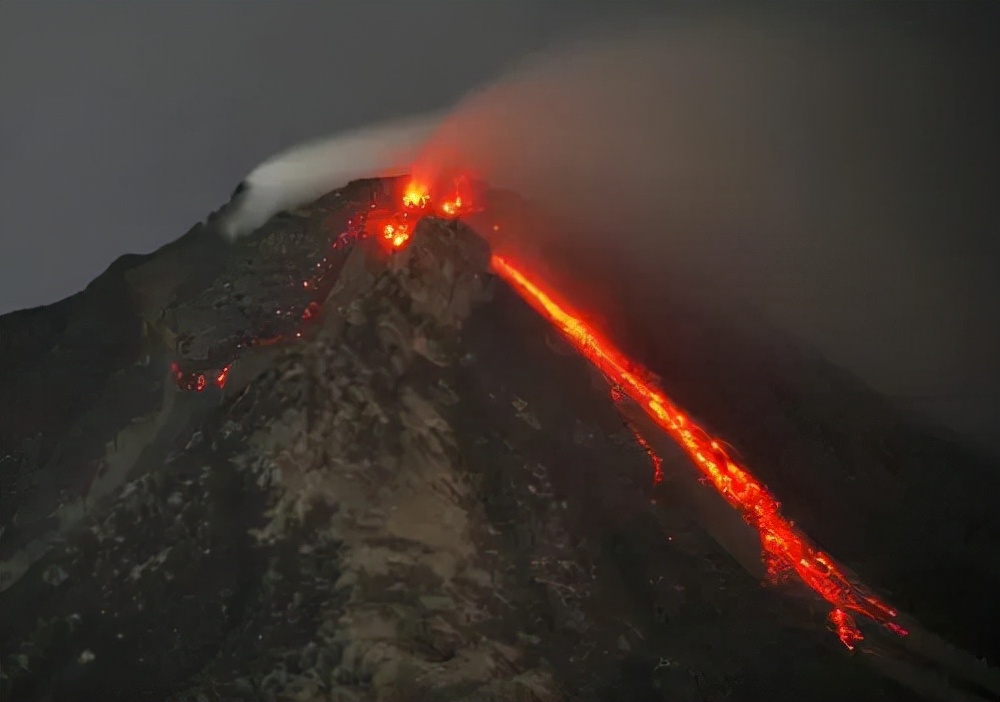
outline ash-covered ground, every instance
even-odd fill
[[[976,691],[942,675],[918,682],[850,654],[827,629],[825,608],[791,585],[764,587],[723,547],[712,527],[670,478],[654,488],[649,457],[623,421],[603,378],[488,269],[490,251],[473,230],[458,222],[424,219],[406,250],[390,255],[373,240],[355,241],[365,213],[378,204],[384,184],[365,181],[278,218],[232,249],[214,236],[212,220],[155,254],[122,258],[83,293],[59,304],[2,317],[2,571],[2,691],[4,700],[838,700],[976,699]],[[997,661],[1000,530],[993,496],[1000,471],[989,459],[909,417],[843,373],[744,322],[717,318],[583,275],[560,281],[661,378],[668,393],[731,443],[807,533],[933,632]],[[680,454],[665,452],[668,474],[689,469]],[[576,272],[595,262],[571,260]]]

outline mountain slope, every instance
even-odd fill
[[[683,498],[684,459],[658,444],[669,480],[654,488],[650,460],[623,421],[603,379],[510,289],[490,274],[487,245],[463,224],[426,218],[405,250],[390,255],[372,239],[356,242],[360,215],[378,207],[392,183],[369,181],[354,184],[275,220],[231,249],[213,235],[213,220],[153,255],[122,260],[76,299],[3,319],[6,366],[3,379],[4,499],[2,637],[4,700],[312,699],[545,700],[568,699],[911,699],[910,693],[852,659],[825,629],[824,612],[788,588],[761,588],[719,536],[720,517]],[[997,571],[976,559],[998,541],[989,513],[948,508],[928,518],[926,466],[946,458],[955,471],[953,489],[963,500],[976,500],[965,475],[979,476],[976,455],[920,429],[870,392],[791,348],[778,356],[747,331],[659,302],[655,308],[589,285],[575,291],[663,376],[664,385],[733,441],[820,542],[900,597],[918,617],[934,616],[966,645],[995,650],[984,609]],[[925,454],[882,441],[903,429],[917,437]],[[920,547],[895,553],[915,525],[924,524]],[[968,582],[964,603],[932,588]],[[860,417],[867,417],[868,433],[851,443]],[[885,472],[901,455],[907,471]]]

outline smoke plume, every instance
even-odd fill
[[[307,203],[355,179],[405,175],[419,147],[432,133],[441,120],[441,115],[432,114],[409,117],[349,130],[293,147],[274,156],[256,167],[242,182],[221,214],[219,229],[228,240],[236,240],[253,232],[277,212]]]
[[[466,97],[443,122],[418,157],[415,174],[427,182],[470,170],[491,184],[522,192],[553,212],[585,226],[573,230],[573,246],[626,264],[632,285],[654,287],[667,281],[699,302],[728,310],[749,309],[891,396],[921,404],[954,427],[997,442],[1000,411],[1000,308],[995,274],[998,249],[994,233],[1000,210],[996,121],[997,70],[983,64],[983,46],[961,42],[941,26],[885,19],[795,17],[776,12],[669,20],[531,57],[494,83]]]

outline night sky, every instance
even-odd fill
[[[447,105],[527,51],[537,49],[576,26],[643,9],[649,3],[589,2],[323,2],[100,0],[72,2],[2,0],[0,10],[0,313],[55,301],[80,290],[122,253],[146,252],[174,239],[226,201],[239,180],[257,163],[290,144],[375,120]]]
[[[723,7],[713,3],[519,1],[206,2],[1,0],[0,22],[0,313],[53,302],[80,290],[122,253],[150,251],[178,237],[226,201],[235,186],[254,165],[287,146],[354,126],[449,106],[473,88],[489,82],[519,58],[585,32],[600,32],[656,10],[711,15]],[[1000,239],[997,235],[1000,194],[1000,2],[803,3],[791,13],[809,16],[843,47],[864,34],[869,57],[841,54],[850,85],[833,86],[844,94],[843,115],[866,115],[833,169],[811,172],[806,150],[814,147],[836,156],[836,147],[809,137],[774,168],[819,205],[779,198],[778,214],[811,223],[803,242],[822,263],[823,244],[843,259],[843,276],[831,264],[823,272],[834,284],[823,283],[804,267],[773,292],[810,325],[821,348],[875,385],[912,403],[931,402],[935,415],[1000,447]],[[583,118],[564,131],[549,110],[530,126],[542,135],[577,131],[597,161],[605,140]],[[621,160],[610,178],[604,162],[588,185],[653,189],[658,184]],[[911,265],[885,284],[891,295],[871,296],[863,281],[880,263],[873,251],[884,251],[889,279],[894,257]],[[641,130],[626,104],[609,108],[619,133],[637,138],[640,156],[650,155]],[[794,116],[764,112],[756,115],[780,142],[799,127]],[[760,259],[755,280],[769,280],[777,258],[764,251],[765,235],[741,260]],[[742,18],[769,15],[779,26],[790,5],[742,3]],[[893,92],[921,94],[920,113],[893,111]],[[728,118],[734,134],[753,123],[742,114],[710,115],[724,134]],[[535,165],[581,175],[574,156]],[[832,202],[815,184],[853,196],[826,211],[819,204]],[[888,138],[865,148],[866,131],[874,121]],[[768,184],[774,172],[741,172],[749,183]],[[660,272],[658,259],[643,248],[634,255]],[[819,238],[840,226],[854,236]],[[866,229],[892,235],[881,242],[866,236]],[[736,221],[731,228],[736,234],[755,223]],[[879,55],[879,31],[887,38],[885,56]],[[867,167],[876,152],[885,170]],[[830,314],[808,315],[808,302]],[[720,173],[737,174],[723,157]],[[790,163],[802,163],[799,179]]]

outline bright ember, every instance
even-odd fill
[[[183,390],[198,392],[202,392],[208,387],[210,374],[199,372],[182,370],[175,361],[170,367],[171,375],[179,388]],[[220,389],[224,388],[228,380],[231,364],[227,364],[217,371],[212,377],[211,382]]]
[[[408,244],[416,222],[424,216],[434,216],[444,219],[454,219],[473,210],[468,206],[471,201],[468,187],[465,179],[456,179],[452,184],[451,193],[432,206],[428,188],[413,182],[409,183],[405,189],[401,198],[403,206],[400,210],[384,210],[375,208],[367,216],[366,232],[376,237],[390,250],[400,250]]]
[[[473,206],[474,198],[470,181],[465,176],[461,176],[451,179],[445,195],[434,199],[433,204],[429,192],[429,188],[419,183],[413,182],[409,183],[405,189],[402,198],[404,212],[409,211],[417,211],[421,216],[428,215],[433,215],[443,219],[454,219],[458,217],[479,210]]]

